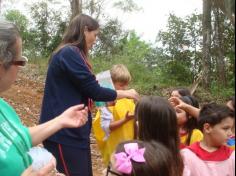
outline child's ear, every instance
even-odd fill
[[[210,124],[209,123],[205,123],[203,126],[203,131],[208,134],[211,132],[212,128]]]

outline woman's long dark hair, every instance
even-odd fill
[[[183,168],[183,162],[179,150],[179,134],[177,124],[177,119],[175,111],[168,101],[160,97],[154,96],[146,96],[141,99],[138,103],[135,110],[135,117],[138,121],[138,137],[140,140],[149,141],[154,140],[161,143],[165,146],[171,151],[174,158],[176,168],[175,170],[176,176],[182,176]]]
[[[67,45],[71,45],[76,46],[81,49],[86,56],[88,55],[88,50],[86,44],[84,32],[86,28],[89,31],[93,31],[99,29],[99,25],[97,21],[88,15],[82,14],[79,15],[75,16],[71,21],[65,33],[64,33],[62,41],[54,53],[56,53],[62,48]]]

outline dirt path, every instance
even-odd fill
[[[32,75],[34,69],[28,67],[20,72],[19,76],[15,84],[8,91],[1,94],[2,99],[3,98],[13,106],[18,114],[21,118],[22,122],[27,126],[37,125],[38,121],[39,113],[40,112],[44,86],[42,80],[38,79],[37,75],[33,74]],[[91,136],[91,148],[92,152],[93,168],[94,176],[103,176],[102,172],[104,168],[102,164],[101,157],[97,148],[96,142],[95,141],[92,135]]]

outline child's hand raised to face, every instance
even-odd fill
[[[186,105],[187,104],[180,99],[181,98],[175,97],[171,97],[173,98],[169,98],[168,100],[172,106],[180,109],[185,109]]]

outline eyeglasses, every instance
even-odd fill
[[[21,66],[25,66],[28,61],[28,60],[24,55],[23,57],[22,55],[21,60],[15,60],[10,63],[12,65]]]

